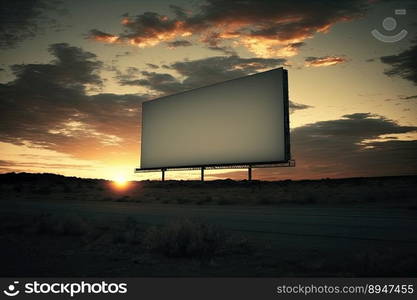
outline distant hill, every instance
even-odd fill
[[[204,184],[219,185],[238,185],[243,183],[246,184],[288,184],[292,182],[304,183],[325,182],[329,183],[333,182],[338,184],[343,183],[363,183],[369,181],[387,180],[394,179],[392,180],[405,179],[410,180],[414,179],[417,180],[417,175],[406,175],[404,176],[392,176],[370,177],[359,177],[337,178],[310,179],[296,180],[289,180],[291,179],[273,181],[251,180],[253,181],[243,180],[222,179],[216,180],[204,181]],[[0,174],[0,183],[15,183],[16,181],[24,183],[47,181],[51,183],[70,182],[105,182],[110,181],[103,179],[83,178],[71,176],[67,176],[51,173],[28,173],[24,172],[18,173],[13,172],[9,173]],[[164,182],[157,180],[146,180],[142,181],[135,181],[138,182],[153,184],[161,184],[170,185],[174,184],[183,185],[190,185],[201,184],[201,180],[167,180]]]
[[[51,174],[9,173],[0,175],[0,197],[9,200],[15,199],[32,200],[55,200],[106,201],[171,204],[224,205],[267,205],[298,204],[336,204],[367,203],[387,203],[411,207],[417,207],[417,176],[381,177],[309,180],[257,181],[259,180],[249,181],[245,180],[237,181],[228,179],[200,182],[202,181],[136,181],[130,182],[123,188],[110,181],[101,179],[88,179]]]

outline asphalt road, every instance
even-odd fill
[[[36,213],[46,212],[56,215],[76,214],[91,220],[105,220],[110,223],[122,221],[129,217],[133,218],[139,223],[150,225],[161,225],[180,217],[195,218],[219,225],[229,230],[244,233],[256,240],[267,242],[274,247],[298,249],[321,249],[325,248],[330,251],[333,249],[351,251],[372,245],[378,247],[398,247],[406,249],[417,249],[417,210],[393,208],[357,207],[333,207],[313,205],[306,205],[289,207],[277,206],[207,206],[156,204],[144,204],[120,202],[41,201],[0,201],[0,215],[10,215],[17,214],[30,215]]]

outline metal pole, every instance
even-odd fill
[[[248,168],[248,180],[251,181],[252,179],[252,168],[250,165]]]
[[[165,179],[165,169],[163,168],[161,169],[162,173],[162,180],[164,183]]]
[[[205,167],[202,167],[201,170],[201,181],[204,181],[204,171]]]

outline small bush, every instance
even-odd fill
[[[397,252],[392,248],[384,248],[386,249],[368,250],[357,253],[352,264],[347,267],[355,266],[355,276],[367,277],[368,276],[382,276],[386,277],[405,276],[413,277],[417,271],[417,256],[413,253],[406,254]]]
[[[75,215],[61,216],[60,217],[47,214],[43,214],[34,218],[34,231],[39,234],[47,234],[65,236],[65,235],[74,236],[80,236],[89,233],[90,229],[89,225],[80,217]]]
[[[224,230],[217,226],[211,225],[204,223],[187,219],[181,219],[168,224],[162,227],[152,227],[145,232],[144,239],[144,245],[149,251],[159,253],[169,257],[200,258],[208,259],[216,255],[223,254],[229,250],[231,250],[236,243]]]
[[[126,195],[121,197],[117,199],[116,198],[116,202],[129,202],[131,200],[130,197],[131,196]]]
[[[113,242],[116,243],[128,243],[134,245],[141,244],[143,237],[143,229],[141,228],[136,220],[130,217],[127,217],[124,223],[124,228],[121,229],[116,231],[113,236]]]
[[[0,233],[20,233],[25,232],[25,230],[29,227],[27,226],[31,226],[31,222],[30,219],[25,219],[19,218],[15,216],[4,215],[0,217]]]
[[[17,193],[21,193],[23,189],[21,185],[16,185],[13,187],[13,191]]]
[[[46,187],[41,187],[43,188],[39,188],[34,191],[35,194],[42,195],[49,195],[51,192],[50,188]]]
[[[270,205],[275,203],[275,201],[270,197],[261,197],[257,202],[257,204],[264,205]]]
[[[177,203],[180,204],[185,204],[190,202],[190,200],[182,197],[178,197],[176,200]]]
[[[225,198],[222,198],[218,200],[217,203],[219,205],[232,205],[237,203],[229,199]]]
[[[303,198],[299,201],[299,203],[304,204],[314,204],[318,202],[316,196],[314,194],[310,193],[306,193]]]
[[[198,205],[202,205],[210,203],[213,199],[212,198],[210,195],[208,195],[205,197],[200,199],[195,203]]]
[[[71,187],[65,184],[64,183],[62,191],[65,193],[72,193],[73,191]]]

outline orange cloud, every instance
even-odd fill
[[[192,32],[188,30],[184,27],[184,22],[180,21],[174,21],[171,29],[166,31],[150,30],[146,37],[139,36],[135,37],[127,38],[126,41],[129,44],[137,46],[141,48],[153,46],[157,45],[162,42],[169,41],[177,38],[178,37],[186,37],[192,35]],[[161,19],[162,22],[168,22],[168,19]]]
[[[249,51],[253,53],[258,57],[266,58],[277,57],[289,57],[297,55],[299,51],[300,46],[304,45],[302,38],[295,39],[288,41],[283,42],[277,39],[273,39],[266,37],[259,36],[255,37],[250,37],[242,38],[234,44],[239,44],[245,46]]]
[[[164,16],[159,16],[158,21],[165,26],[161,28],[155,28],[147,27],[144,31],[145,33],[141,35],[114,35],[97,30],[91,30],[89,34],[89,38],[96,41],[107,43],[123,43],[136,46],[142,48],[155,46],[163,42],[172,40],[178,37],[184,37],[191,36],[192,32],[188,29],[186,27],[184,22],[178,20],[170,21],[168,17]],[[126,17],[122,19],[121,24],[127,27],[135,27],[135,21]]]
[[[348,61],[345,57],[337,56],[325,56],[323,57],[307,57],[305,60],[305,65],[308,67],[323,67],[330,66],[347,62]]]
[[[124,17],[123,19],[122,17],[121,24],[126,25],[132,23],[131,19],[127,17]]]
[[[317,33],[327,33],[335,23],[349,21],[362,16],[369,5],[367,0],[355,0],[335,2],[332,6],[326,5],[320,1],[302,1],[298,2],[288,1],[265,2],[252,0],[245,1],[207,0],[206,4],[201,7],[201,11],[193,15],[188,13],[180,7],[174,7],[175,19],[153,12],[148,12],[132,17],[124,17],[121,22],[124,28],[124,32],[118,35],[102,34],[95,35],[93,31],[89,33],[94,40],[111,43],[120,42],[141,47],[149,47],[181,37],[194,35],[199,36],[199,41],[209,47],[223,48],[221,43],[226,40],[231,40],[233,46],[243,46],[259,57],[287,57],[297,55],[300,47],[293,46],[313,37]]]
[[[110,34],[97,30],[91,30],[89,34],[89,38],[96,41],[107,43],[115,43],[120,42],[118,36]]]

